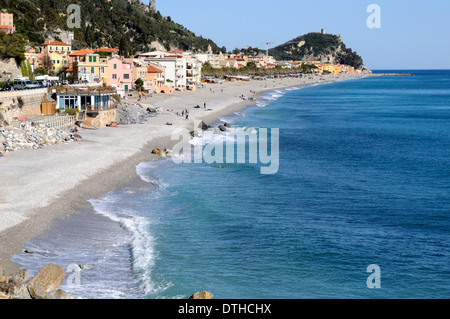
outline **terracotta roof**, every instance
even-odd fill
[[[67,69],[66,72],[73,72],[73,67],[71,67]]]
[[[149,65],[147,71],[147,72],[156,73],[161,72],[163,71],[151,65]]]
[[[172,50],[167,52],[167,53],[176,54],[180,54],[185,52],[187,51],[177,50],[179,49],[175,50]]]
[[[40,45],[44,46],[51,45],[68,46],[72,46],[69,44],[58,41],[53,41],[49,43],[44,43]]]
[[[94,52],[110,52],[117,53],[119,52],[119,48],[107,48],[103,47],[105,48],[94,49]]]
[[[94,50],[88,49],[81,49],[81,50],[71,53],[70,56],[85,56],[87,54],[91,54],[95,53]]]

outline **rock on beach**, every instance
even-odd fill
[[[39,270],[38,274],[35,277],[31,278],[27,270],[22,270],[10,276],[6,276],[3,268],[0,264],[0,299],[72,299],[70,294],[60,289],[60,287],[66,276],[64,269],[60,266],[50,263]]]
[[[35,124],[37,125],[20,128],[11,128],[0,130],[0,151],[5,153],[25,149],[37,149],[52,145],[74,142],[78,138],[76,138],[68,132],[59,129],[46,127],[44,124]]]

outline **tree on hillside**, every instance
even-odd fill
[[[132,54],[132,49],[130,41],[126,37],[122,37],[120,40],[119,45],[119,54],[127,58],[131,56]]]
[[[25,59],[25,48],[26,42],[22,35],[18,34],[14,34],[8,35],[3,32],[0,32],[0,59],[7,59],[14,58],[19,66]]]

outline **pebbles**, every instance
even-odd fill
[[[77,140],[78,139],[69,133],[59,129],[49,128],[42,124],[37,124],[34,126],[18,129],[12,128],[12,129],[0,131],[0,151],[7,153],[13,151],[27,149],[39,149],[47,146],[65,143],[69,143]]]

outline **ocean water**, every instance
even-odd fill
[[[93,266],[81,272],[81,285],[74,290],[78,296],[94,296],[96,290],[111,298],[188,298],[194,291],[209,290],[218,298],[266,299],[337,298],[448,298],[450,291],[450,71],[406,71],[415,77],[370,77],[265,93],[255,106],[222,119],[236,128],[279,128],[279,171],[275,174],[261,175],[261,163],[176,164],[170,159],[140,164],[136,169],[140,177],[153,187],[125,187],[91,202],[95,210],[113,223],[103,230],[116,229],[113,235],[98,235],[109,238],[101,250],[92,244],[82,251],[72,248],[72,241],[66,241],[68,257],[52,252],[63,261],[80,260]],[[368,265],[379,265],[379,288],[368,289]],[[121,278],[113,286],[113,278]]]

